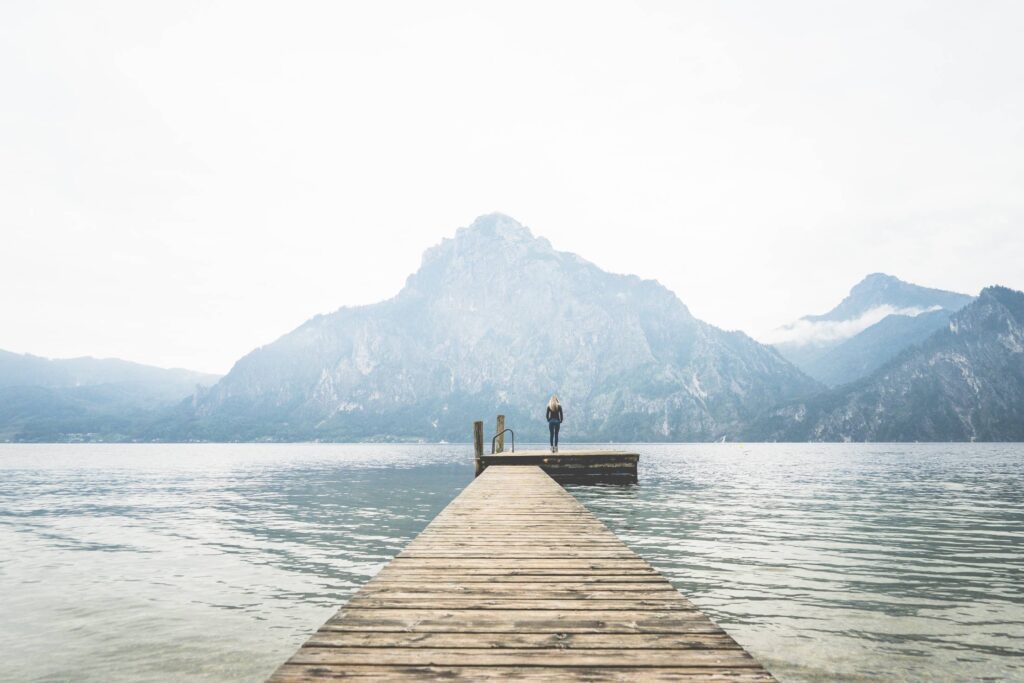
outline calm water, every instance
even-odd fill
[[[462,489],[472,477],[465,446],[322,445],[0,445],[0,680],[173,680],[260,681]],[[572,487],[572,492],[784,680],[1024,680],[1024,445],[642,445],[641,484],[635,487]]]

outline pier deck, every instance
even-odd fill
[[[634,452],[610,450],[582,449],[570,449],[552,453],[548,450],[528,450],[485,454],[480,457],[480,470],[497,465],[538,466],[557,481],[564,483],[582,483],[595,482],[618,483],[636,483],[639,454]]]
[[[408,546],[296,652],[269,680],[278,683],[325,680],[346,677],[386,680],[424,678],[469,679],[773,681],[762,666],[542,470],[533,466],[510,467],[490,466],[459,495]]]

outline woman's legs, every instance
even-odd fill
[[[557,422],[549,422],[550,448],[554,449],[556,442],[556,438],[558,426],[559,426]]]
[[[553,434],[553,446],[557,451],[559,438],[560,423],[556,422],[553,426],[554,427]]]

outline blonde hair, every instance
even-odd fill
[[[558,399],[556,395],[552,395],[549,401],[548,405],[548,409],[554,411],[558,409],[560,405]]]

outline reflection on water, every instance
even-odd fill
[[[430,521],[473,476],[462,448],[301,445],[0,446],[0,587],[5,615],[0,621],[1,644],[0,680],[262,680],[351,594]]]
[[[654,446],[644,448],[639,487],[570,488],[577,497],[784,680],[913,680],[1024,679],[1024,448],[1020,445],[722,445],[712,446]]]
[[[427,523],[472,477],[467,446],[323,445],[0,445],[0,680],[261,680]],[[785,680],[1024,680],[1024,447],[1017,445],[720,445],[641,445],[641,485],[633,487],[570,487],[574,494]]]

